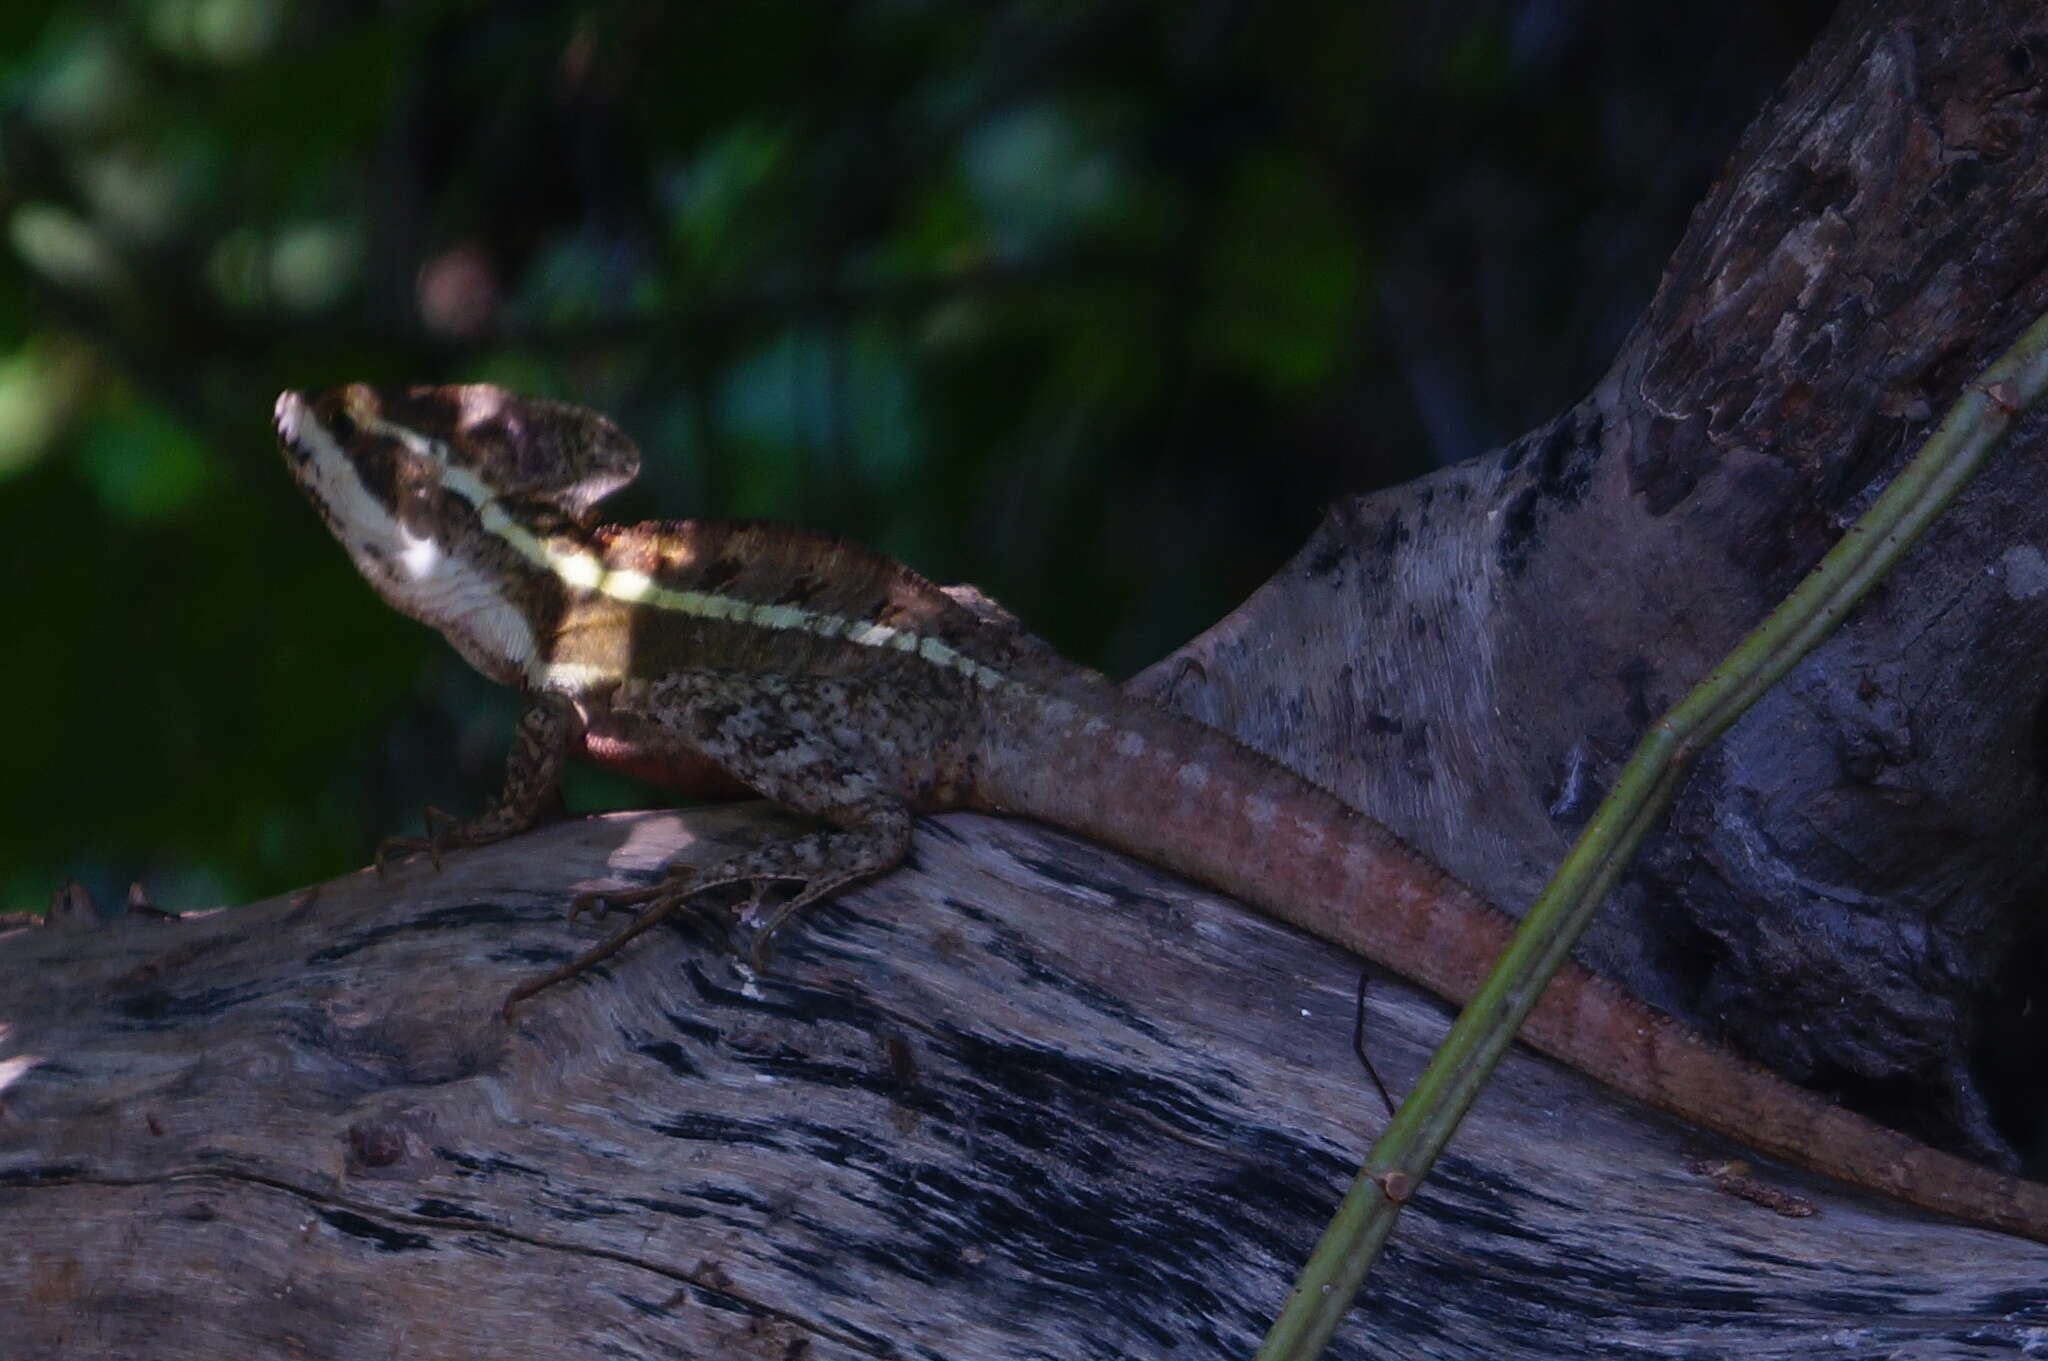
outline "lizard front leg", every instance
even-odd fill
[[[543,691],[536,695],[519,720],[500,792],[487,811],[464,821],[431,806],[424,811],[425,837],[386,837],[376,852],[375,865],[381,875],[390,858],[426,851],[437,867],[442,850],[486,845],[526,831],[560,808],[561,775],[567,758],[583,739],[583,721],[575,702],[564,694]]]
[[[937,731],[927,702],[860,678],[783,677],[731,672],[677,673],[623,693],[614,700],[614,710],[653,724],[679,745],[711,760],[759,794],[829,824],[817,831],[736,855],[708,866],[677,868],[652,887],[627,892],[580,894],[571,911],[593,902],[641,908],[633,922],[581,956],[512,990],[505,1008],[582,972],[710,889],[740,883],[756,888],[754,907],[771,884],[794,885],[790,897],[760,912],[749,950],[758,965],[775,930],[800,908],[896,865],[909,850],[913,804],[929,804],[946,781],[917,735]]]

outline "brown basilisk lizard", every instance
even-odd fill
[[[380,854],[485,844],[528,829],[557,804],[561,768],[572,755],[691,791],[739,785],[820,820],[819,830],[603,900],[642,909],[631,925],[574,961],[517,989],[506,1006],[587,967],[709,888],[793,886],[779,906],[759,910],[758,943],[795,909],[894,866],[908,851],[914,813],[971,807],[1038,818],[1196,878],[1462,1002],[1506,944],[1512,921],[1362,812],[1214,729],[1122,692],[993,612],[968,607],[904,566],[837,537],[780,527],[681,521],[622,526],[596,523],[592,508],[638,473],[637,448],[602,415],[481,385],[387,389],[358,386],[278,398],[274,423],[290,470],[370,583],[395,607],[441,631],[481,672],[529,696],[499,800],[480,816],[388,842]],[[1522,1032],[1529,1044],[1631,1096],[1789,1162],[1974,1223],[2048,1241],[2048,1187],[1980,1167],[1866,1120],[1736,1057],[1579,966],[1566,964]]]

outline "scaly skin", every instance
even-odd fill
[[[643,909],[630,926],[581,958],[516,990],[509,1005],[583,969],[712,887],[752,886],[760,942],[796,908],[893,867],[908,851],[913,813],[973,808],[1028,816],[1072,830],[1209,884],[1462,1003],[1476,989],[1511,934],[1511,920],[1366,815],[1223,734],[1145,701],[1066,661],[993,608],[970,608],[903,566],[843,540],[792,529],[679,521],[626,526],[594,524],[590,508],[638,470],[634,446],[600,415],[483,386],[378,390],[356,385],[311,396],[284,393],[275,414],[288,465],[366,577],[393,606],[437,628],[483,672],[530,695],[501,798],[481,817],[387,847],[403,851],[481,844],[526,830],[557,803],[562,765],[571,755],[694,791],[739,785],[821,820],[820,830],[707,867],[679,870],[648,890],[605,897]],[[1521,1035],[1533,1046],[1635,1098],[1787,1161],[1955,1218],[2048,1242],[2048,1187],[1977,1166],[1860,1118],[1737,1057],[1571,963],[1549,985]],[[759,905],[766,886],[792,887],[775,908]]]

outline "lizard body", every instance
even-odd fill
[[[561,766],[573,755],[694,792],[742,786],[822,821],[819,830],[605,900],[644,908],[631,926],[591,952],[512,994],[515,1001],[580,970],[694,896],[723,885],[793,884],[791,897],[765,914],[758,941],[795,909],[894,866],[908,850],[914,813],[970,808],[1028,816],[1068,829],[1202,881],[1462,1003],[1476,989],[1514,930],[1512,920],[1361,811],[1215,729],[1123,692],[991,610],[971,608],[906,567],[840,538],[785,528],[683,521],[624,526],[595,524],[591,507],[636,474],[638,451],[601,415],[484,386],[390,389],[356,386],[278,399],[275,424],[290,469],[369,581],[392,605],[440,630],[480,671],[529,695],[501,797],[488,812],[399,849],[481,844],[529,828],[556,804]],[[1862,1118],[1735,1056],[1575,963],[1566,963],[1522,1030],[1527,1043],[1628,1095],[1786,1161],[1977,1224],[2048,1242],[2048,1186],[1980,1167]]]

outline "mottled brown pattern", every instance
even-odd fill
[[[780,926],[804,906],[899,864],[909,849],[912,808],[958,806],[968,783],[967,765],[948,744],[903,744],[901,734],[933,731],[959,701],[958,687],[941,684],[928,691],[843,679],[751,674],[733,671],[690,671],[623,686],[613,700],[612,711],[646,722],[676,743],[740,775],[760,794],[827,823],[827,828],[737,855],[707,867],[680,867],[656,885],[626,894],[592,895],[592,900],[641,908],[633,923],[588,952],[513,991],[507,1008],[559,981],[574,977],[709,890],[737,884],[752,886],[754,897],[742,925],[751,936],[751,952],[759,962]],[[767,890],[778,883],[791,889],[781,901],[767,902]]]

